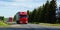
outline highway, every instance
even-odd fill
[[[38,24],[19,24],[13,23],[15,24],[12,24],[8,27],[1,27],[0,30],[60,30],[60,27],[56,27],[50,26],[52,27],[47,26],[43,26]]]

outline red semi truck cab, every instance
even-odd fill
[[[28,19],[27,12],[20,12],[20,19],[19,17],[20,24],[27,24],[28,23]]]
[[[16,20],[17,24],[27,24],[28,22],[28,17],[27,12],[18,12],[16,15]]]

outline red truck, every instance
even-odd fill
[[[16,15],[16,20],[17,24],[27,24],[28,22],[28,17],[27,12],[18,12]]]
[[[13,18],[11,17],[9,17],[7,22],[13,22]]]

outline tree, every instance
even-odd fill
[[[32,22],[32,12],[29,12],[29,13],[28,17],[29,15],[28,19],[30,20],[27,21]]]
[[[14,15],[13,21],[16,21],[16,15]]]
[[[49,5],[49,1],[47,0],[47,1],[44,6],[44,3],[42,9],[41,7],[42,11],[40,11],[41,13],[40,12],[41,16],[41,21],[45,23],[48,21],[48,15]]]
[[[42,11],[43,7],[41,5],[37,10],[37,14],[36,19],[37,17],[37,22],[42,22]]]
[[[48,22],[49,16],[48,17],[49,5],[49,1],[47,0],[47,1],[43,9],[43,14],[44,22]]]
[[[28,9],[27,11],[28,17],[28,22],[31,22],[30,18],[31,19],[30,17],[32,16],[30,16],[31,14],[30,15],[31,11],[30,13]]]
[[[49,13],[48,11],[49,15],[49,23],[55,23],[56,21],[56,0],[52,0],[50,3],[49,8]]]
[[[42,22],[47,23],[45,22],[50,23],[56,23],[56,19],[57,21],[56,16],[56,0],[53,0],[49,2],[48,0],[47,1],[44,5],[43,3],[43,6],[38,7],[40,8],[35,9],[30,13],[29,14],[29,18],[30,22]]]
[[[29,22],[35,22],[36,13],[36,9],[35,9],[31,12],[27,11],[28,13],[29,18]]]
[[[36,9],[34,9],[31,15],[32,22],[35,22],[36,18],[35,20],[36,15],[36,11],[37,13]]]
[[[29,10],[27,10],[27,13],[29,17]]]

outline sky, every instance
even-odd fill
[[[46,3],[47,0],[0,0],[0,16],[3,16],[7,18],[10,17],[14,17],[14,16],[17,12],[21,12],[29,10],[30,11],[31,11],[35,8],[39,8],[37,7],[44,5],[42,4]],[[59,7],[60,1],[60,0],[57,0],[57,4]]]

